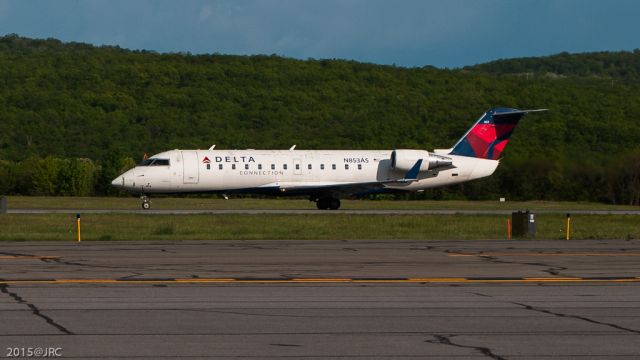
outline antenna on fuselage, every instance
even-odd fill
[[[215,150],[213,149],[217,146],[215,144],[211,146],[208,150],[211,150],[209,151],[213,150]]]
[[[288,150],[292,151],[295,150],[296,145],[295,144]]]

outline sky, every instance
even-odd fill
[[[239,55],[272,54],[301,59],[344,59],[407,67],[431,66],[454,68],[505,58],[548,55],[563,52],[614,51],[640,49],[640,1],[630,0],[312,0],[0,0],[0,35],[13,34],[35,38],[48,38],[162,52],[214,53]]]

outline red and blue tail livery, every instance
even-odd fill
[[[450,153],[452,155],[456,155],[479,158],[497,160],[504,150],[515,128],[522,117],[529,112],[546,111],[546,109],[528,110],[521,110],[510,108],[495,108],[486,112],[462,138],[455,145]]]

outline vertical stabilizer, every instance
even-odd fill
[[[468,131],[454,146],[449,154],[463,156],[497,160],[505,148],[512,134],[520,119],[529,112],[544,111],[547,109],[529,110],[521,110],[509,108],[495,108],[486,112]]]

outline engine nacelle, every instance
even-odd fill
[[[395,149],[391,155],[391,168],[402,171],[408,171],[415,165],[418,160],[422,159],[422,163],[419,171],[424,171],[451,166],[452,162],[451,158],[431,153],[423,150],[401,149]]]

